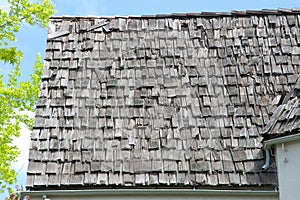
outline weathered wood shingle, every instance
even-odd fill
[[[259,169],[264,160],[260,133],[269,120],[274,121],[271,115],[275,110],[274,98],[293,88],[299,73],[300,33],[299,10],[283,11],[283,10],[272,11],[219,13],[202,13],[196,14],[130,17],[52,17],[45,57],[45,67],[40,96],[37,106],[35,123],[30,150],[27,187],[32,190],[58,186],[62,186],[66,188],[104,185],[133,187],[166,185],[187,186],[262,186],[277,186],[276,169],[263,172]],[[298,100],[293,100],[294,92],[278,120],[283,122],[291,120],[298,115]],[[272,129],[289,131],[298,128],[293,126],[276,126]]]
[[[300,119],[299,115],[300,111],[300,100],[299,102],[300,94],[300,80],[299,77],[294,87],[290,92],[285,95],[278,96],[278,98],[275,98],[273,102],[275,104],[276,108],[268,123],[266,125],[262,131],[263,136],[267,139],[271,139],[273,138],[296,134],[299,132],[300,126]]]

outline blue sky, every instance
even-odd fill
[[[266,9],[291,8],[300,7],[300,3],[299,0],[232,0],[207,0],[209,1],[200,0],[132,0],[54,0],[57,12],[56,15],[78,15],[82,16],[91,15],[102,15],[106,16],[117,15],[131,15],[154,14],[182,13],[187,12],[218,11],[245,10],[256,9],[254,10]],[[15,44],[25,53],[21,67],[23,71],[22,80],[27,80],[32,71],[32,67],[35,60],[36,53],[39,52],[43,55],[45,50],[47,31],[42,29],[37,26],[31,27],[24,25],[21,31],[17,35],[19,41]],[[20,163],[15,165],[15,168],[20,171],[18,179],[19,184],[25,185],[26,173],[26,167],[23,166],[27,159],[29,139],[29,135],[28,131],[24,131],[25,135],[20,146],[23,153],[21,157]],[[5,7],[6,5],[6,0],[0,0],[0,6]],[[2,70],[5,74],[9,69],[6,65]]]

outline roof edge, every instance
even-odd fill
[[[203,17],[207,17],[228,16],[239,16],[260,15],[268,15],[273,14],[271,15],[292,14],[300,14],[300,8],[290,8],[292,9],[284,8],[279,8],[277,9],[269,9],[255,10],[251,10],[241,11],[233,10],[230,12],[202,12],[196,13],[198,12],[184,13],[175,13],[167,14],[145,15],[139,15],[117,16],[66,16],[51,16],[50,19],[72,19],[76,18],[76,19],[107,18],[159,18],[172,18]]]
[[[186,195],[209,195],[218,196],[222,195],[239,196],[277,196],[279,195],[278,191],[270,190],[223,190],[201,189],[186,189],[182,190],[170,189],[123,189],[119,190],[113,189],[107,190],[103,190],[55,190],[33,191],[27,191],[21,192],[21,196],[29,195],[32,197],[40,197],[44,195],[51,195],[52,197],[57,196],[95,196],[93,195],[101,196],[105,196],[110,195],[108,196],[119,195],[145,195],[149,196],[154,195]]]
[[[269,149],[272,145],[281,143],[290,142],[296,140],[300,140],[300,133],[292,135],[287,135],[280,137],[275,138],[264,141],[264,149]]]

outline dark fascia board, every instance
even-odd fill
[[[25,197],[27,194],[31,197],[41,197],[45,195],[53,196],[51,197],[60,196],[118,196],[122,195],[123,196],[127,195],[142,196],[147,196],[160,195],[164,196],[169,195],[167,196],[173,195],[172,196],[176,195],[193,196],[224,196],[228,197],[233,196],[251,196],[255,197],[262,196],[278,197],[279,194],[278,191],[262,190],[225,190],[193,189],[185,189],[181,190],[169,189],[110,189],[108,190],[56,190],[34,191],[25,191],[21,192],[21,197]]]

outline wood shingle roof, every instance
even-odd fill
[[[42,86],[37,106],[35,122],[31,140],[27,182],[27,189],[36,190],[48,188],[100,187],[165,187],[169,186],[186,187],[194,187],[277,186],[277,178],[276,169],[261,170],[264,160],[260,133],[276,107],[271,103],[275,97],[289,90],[295,85],[300,69],[300,9],[252,11],[225,13],[196,13],[133,17],[52,17],[49,29]]]
[[[300,125],[300,89],[300,80],[299,78],[294,87],[287,95],[275,98],[274,102],[278,104],[277,108],[274,112],[270,120],[264,128],[262,132],[262,134],[265,138],[266,139],[271,139],[290,135],[297,134],[299,133]]]

